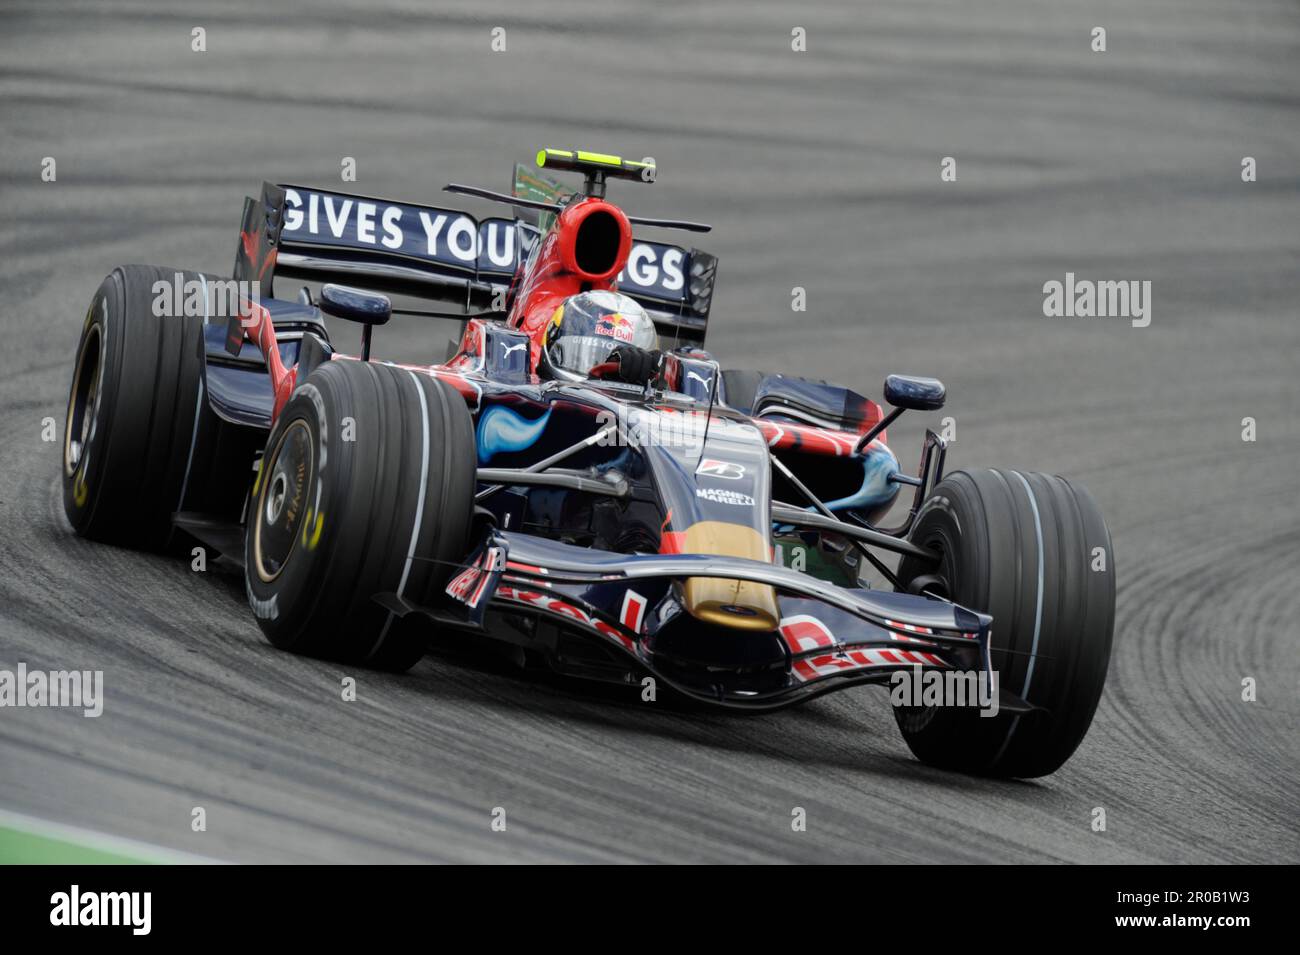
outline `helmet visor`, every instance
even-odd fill
[[[620,343],[608,337],[600,336],[570,335],[557,338],[548,348],[548,359],[554,367],[583,376],[587,376],[594,367],[608,360],[613,351]]]

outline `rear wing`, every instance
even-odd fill
[[[265,184],[263,200],[282,189],[283,205],[274,274],[313,281],[336,281],[378,290],[460,304],[467,310],[500,308],[520,265],[543,234],[540,223],[501,217],[478,219],[461,211],[291,185],[276,187]],[[718,259],[702,251],[634,238],[629,261],[617,280],[619,290],[643,303],[663,335],[677,342],[704,342]]]

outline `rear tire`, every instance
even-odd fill
[[[1025,778],[1047,775],[1061,766],[1077,748],[1091,723],[1106,677],[1114,619],[1115,583],[1110,534],[1088,491],[1060,477],[1011,471],[982,470],[955,472],[940,483],[922,509],[910,540],[942,553],[940,567],[905,557],[899,566],[899,578],[915,590],[931,586],[956,603],[992,615],[992,662],[1002,687],[1044,709],[1029,714],[982,717],[971,707],[899,707],[894,710],[904,738],[915,755],[927,764],[963,772]]]
[[[98,541],[155,550],[165,549],[175,540],[172,513],[200,503],[213,474],[205,462],[222,426],[202,396],[204,316],[156,316],[154,284],[162,279],[171,288],[179,272],[183,282],[211,278],[194,272],[150,266],[130,265],[116,268],[97,289],[84,322],[67,409],[62,479],[65,513],[77,534]],[[239,463],[238,496],[242,498],[251,457]]]
[[[266,637],[276,647],[298,653],[391,670],[405,671],[424,655],[425,644],[408,618],[398,618],[371,599],[378,593],[395,593],[416,604],[436,604],[451,571],[465,558],[474,504],[476,452],[472,419],[461,395],[440,380],[385,364],[341,360],[326,362],[297,387],[272,430],[249,508],[245,545],[245,578],[250,604]]]

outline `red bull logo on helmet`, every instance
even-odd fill
[[[595,330],[596,334],[613,338],[621,342],[631,343],[633,339],[635,330],[634,323],[620,313],[610,313],[600,317],[596,323]]]

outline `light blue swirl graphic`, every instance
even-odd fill
[[[889,480],[889,476],[899,470],[898,463],[892,452],[877,448],[871,448],[863,459],[863,481],[858,491],[848,497],[826,502],[827,509],[836,510],[866,510],[888,502],[898,493],[898,485]]]
[[[543,432],[553,409],[549,409],[537,419],[528,419],[509,408],[498,405],[489,408],[480,415],[477,428],[477,440],[478,460],[480,465],[486,464],[494,456],[500,453],[521,451],[531,447]]]

